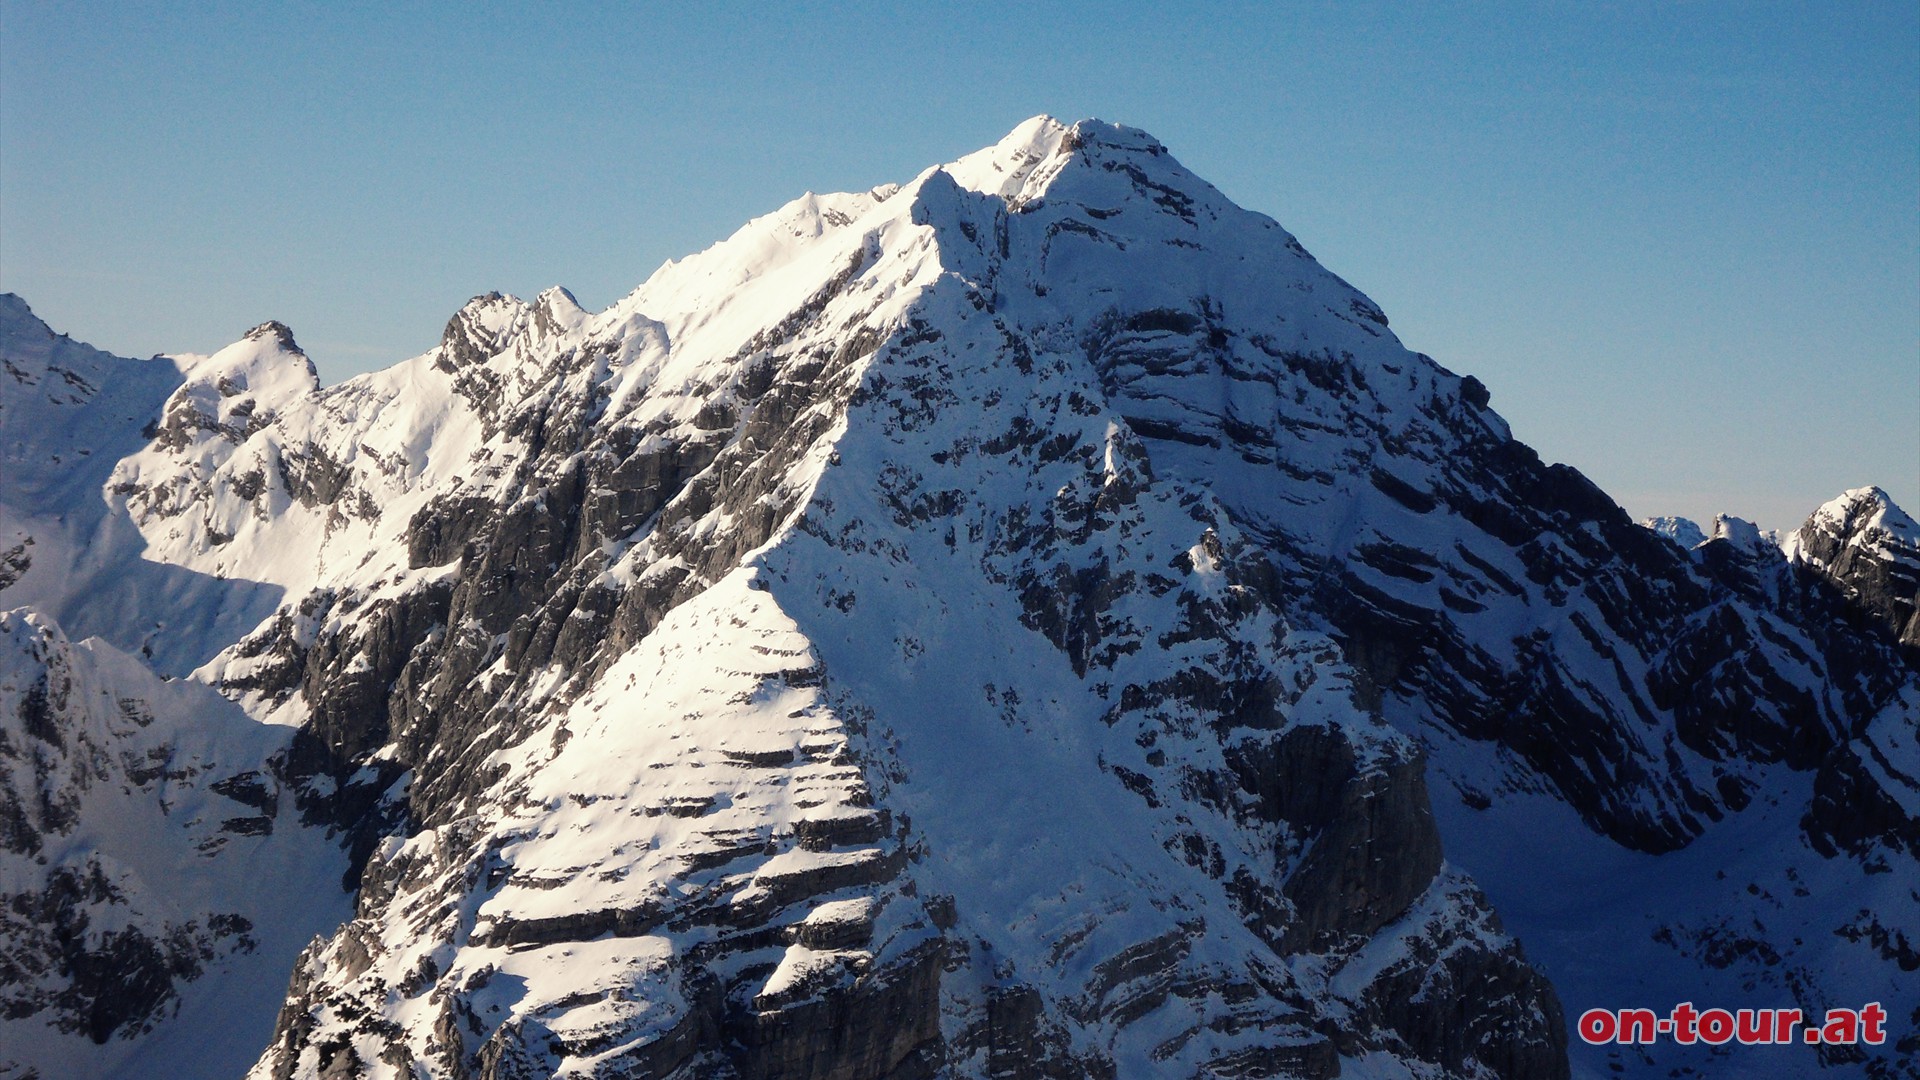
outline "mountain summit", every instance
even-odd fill
[[[1569,1023],[1592,1006],[1825,1007],[1919,1001],[1920,674],[1903,631],[1904,515],[1823,508],[1785,551],[1722,531],[1687,546],[1635,523],[1585,477],[1516,443],[1481,385],[1402,347],[1379,310],[1267,217],[1238,208],[1140,130],[1038,117],[978,154],[865,193],[805,195],[592,314],[564,290],[470,300],[423,356],[323,389],[287,329],[271,322],[214,356],[121,360],[53,335],[14,297],[2,302],[0,593],[0,836],[5,836],[5,1054],[43,1074],[509,1077],[1548,1077],[1661,1067],[1793,1077],[1818,1066],[1910,1070],[1917,1016],[1880,1047],[1585,1046]]]

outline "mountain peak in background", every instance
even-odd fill
[[[1782,546],[1737,519],[1640,527],[1584,476],[1515,442],[1481,385],[1402,347],[1376,304],[1320,265],[1275,221],[1235,206],[1142,131],[1037,117],[982,152],[866,192],[804,195],[591,313],[563,290],[470,300],[425,355],[325,389],[278,323],[212,355],[123,360],[46,333],[15,298],[5,303],[0,600],[13,609],[0,647],[0,835],[6,836],[6,1052],[43,1074],[763,1077],[1550,1076],[1682,1068],[1792,1077],[1820,1067],[1911,1070],[1913,1022],[1880,1047],[1585,1046],[1568,1025],[1592,1006],[1802,1007],[1918,1000],[1920,757],[1911,522],[1874,491],[1824,508]]]
[[[1788,557],[1813,567],[1837,582],[1857,605],[1885,622],[1905,645],[1920,648],[1920,526],[1879,487],[1869,486],[1848,491],[1817,509],[1805,524],[1784,542]]]

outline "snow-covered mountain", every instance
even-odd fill
[[[1869,487],[1851,490],[1819,508],[1799,530],[1782,543],[1789,558],[1811,566],[1835,582],[1857,608],[1886,623],[1904,645],[1920,649],[1920,526],[1880,489]]]
[[[0,604],[8,605],[0,782],[9,983],[0,1058],[53,1075],[231,1074],[180,1032],[251,1040],[252,1075],[792,1077],[1546,1076],[1674,1069],[1793,1077],[1818,1064],[1910,1076],[1920,1018],[1898,1014],[1885,1047],[1585,1047],[1567,1025],[1585,1007],[1853,1005],[1920,1001],[1920,674],[1913,655],[1915,528],[1878,490],[1848,493],[1781,546],[1736,521],[1641,528],[1581,475],[1514,442],[1482,386],[1400,346],[1382,313],[1268,219],[1235,206],[1139,130],[1035,118],[989,149],[868,193],[804,196],[593,314],[564,291],[470,301],[430,353],[328,389],[279,323],[208,357],[114,358],[52,334],[14,297],[0,299]],[[136,941],[151,976],[101,990]],[[279,1010],[271,1021],[222,1004],[237,995]]]

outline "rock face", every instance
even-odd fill
[[[215,356],[124,362],[56,338],[8,299],[5,446],[41,478],[8,501],[1,598],[61,615],[252,726],[206,775],[213,796],[265,805],[273,842],[325,843],[351,916],[289,915],[313,940],[271,955],[291,975],[272,1032],[254,1044],[253,1076],[1007,1077],[1569,1075],[1569,1013],[1745,992],[1763,1005],[1913,1000],[1919,679],[1898,635],[1894,561],[1853,522],[1794,558],[1731,525],[1681,544],[1635,525],[1585,478],[1514,443],[1481,386],[1400,347],[1377,306],[1321,267],[1275,222],[1234,206],[1138,130],[1036,119],[981,153],[867,194],[805,196],[592,315],[564,291],[470,301],[425,356],[322,390],[287,328],[269,323]],[[164,1052],[171,987],[240,984],[190,932],[104,1013],[152,1066],[189,1067]],[[42,962],[44,988],[7,1021],[62,1028],[62,1001],[95,1002],[83,964]],[[102,460],[65,485],[40,430],[71,414],[99,427]],[[25,909],[29,943],[91,910],[47,870]],[[1578,1049],[1588,1067],[1687,1064],[1670,1047]],[[6,746],[72,731],[88,721],[32,706]],[[154,909],[123,920],[153,943],[187,924]],[[111,725],[93,739],[116,761],[144,743]],[[1797,1048],[1755,1065],[1791,1076],[1817,1062]],[[1603,873],[1644,890],[1587,906]],[[119,390],[109,411],[61,373]],[[142,830],[174,813],[129,795]],[[1893,1045],[1860,1051],[1875,1069],[1901,1068]],[[208,723],[173,705],[170,732]],[[22,1058],[51,1076],[72,1057]]]
[[[1920,649],[1920,526],[1877,487],[1852,490],[1819,508],[1785,545],[1790,557],[1829,578],[1857,606],[1893,630],[1903,645]]]

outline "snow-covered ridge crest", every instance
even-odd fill
[[[960,185],[974,191],[999,197],[1014,209],[1039,196],[1065,163],[1065,152],[1075,136],[1073,129],[1049,116],[1040,115],[1023,122],[997,144],[965,156],[942,168]]]
[[[820,282],[831,284],[840,323],[862,323],[884,338],[925,287],[966,255],[939,241],[943,223],[965,215],[992,229],[992,212],[964,211],[934,190],[961,180],[986,186],[997,169],[1020,178],[1016,199],[1040,199],[1082,147],[1159,157],[1159,145],[1139,134],[1085,122],[1071,128],[1037,117],[999,146],[923,174],[904,188],[800,198],[705,252],[664,267],[631,295],[598,315],[583,312],[564,289],[550,289],[531,303],[495,294],[475,299],[451,320],[441,346],[425,357],[321,391],[285,328],[271,323],[210,357],[178,357],[187,381],[169,401],[154,449],[125,463],[111,481],[152,548],[170,561],[206,572],[265,581],[301,592],[392,542],[435,487],[487,492],[512,475],[514,417],[590,396],[605,402],[601,419],[649,429],[662,423],[691,424],[702,410],[726,404],[724,388],[765,357],[764,342],[797,314],[826,301]],[[265,543],[260,523],[288,514],[310,520],[298,543]],[[1209,202],[1206,185],[1187,175],[1181,183]],[[181,516],[189,504],[206,504],[207,512]]]
[[[1803,528],[1782,542],[1790,558],[1807,558],[1809,554],[1800,537],[1802,532],[1812,529],[1843,537],[1847,545],[1872,548],[1889,553],[1901,550],[1920,550],[1920,525],[1883,490],[1875,485],[1848,490],[1815,510]]]

